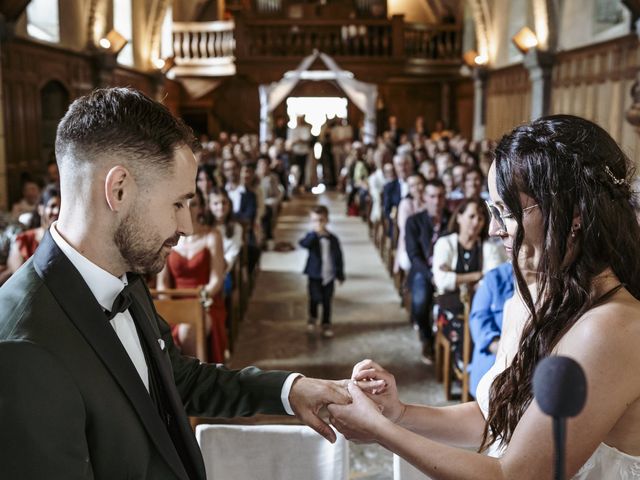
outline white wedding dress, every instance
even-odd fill
[[[513,298],[506,302],[503,313],[503,327],[495,364],[484,376],[479,383],[476,392],[476,398],[483,415],[487,418],[489,403],[489,389],[495,377],[509,365],[517,352],[519,341],[528,313],[516,293]],[[635,457],[624,453],[602,442],[592,455],[573,478],[573,480],[625,480],[640,479],[640,457]],[[493,444],[488,450],[487,454],[494,457],[500,457],[503,451]]]

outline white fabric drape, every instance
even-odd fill
[[[304,59],[303,59],[296,70],[289,72],[278,82],[259,86],[260,110],[260,139],[263,143],[271,138],[271,131],[269,119],[271,113],[291,92],[316,59],[320,58],[332,75],[328,75],[323,71],[322,79],[334,79],[352,102],[365,114],[364,135],[364,143],[374,143],[376,134],[376,119],[377,85],[363,82],[355,79],[352,73],[341,69],[331,57],[323,53],[316,51]],[[304,75],[305,78],[314,79],[312,76]]]

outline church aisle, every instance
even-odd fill
[[[366,224],[356,217],[347,217],[344,212],[344,202],[339,194],[330,193],[320,196],[306,195],[297,197],[285,205],[275,233],[276,242],[289,242],[297,248],[290,252],[266,252],[262,255],[261,268],[246,316],[240,327],[240,333],[231,362],[233,369],[255,364],[261,368],[293,370],[312,377],[335,379],[348,378],[355,363],[365,358],[372,358],[395,374],[402,399],[408,402],[421,402],[437,405],[445,403],[442,386],[434,381],[433,368],[421,364],[419,342],[407,319],[407,314],[400,306],[399,298],[376,250],[369,238]],[[346,282],[341,286],[336,284],[333,317],[335,337],[330,339],[306,331],[307,311],[306,278],[302,273],[307,251],[297,246],[297,242],[309,228],[308,211],[316,203],[326,204],[330,211],[329,229],[341,240],[345,260]],[[392,455],[379,447],[350,444],[351,479],[387,480],[392,478]]]

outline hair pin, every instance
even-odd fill
[[[621,185],[626,184],[626,180],[617,178],[611,171],[608,165],[605,165],[604,170],[605,168],[605,171],[612,180],[614,184],[619,185]]]

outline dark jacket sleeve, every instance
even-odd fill
[[[389,218],[394,205],[393,204],[393,189],[397,182],[391,181],[384,186],[383,191],[383,206],[385,217]]]
[[[264,371],[252,366],[237,370],[233,370],[213,364],[205,364],[194,358],[182,355],[173,342],[170,326],[163,320],[158,322],[162,339],[164,340],[172,366],[175,383],[188,416],[227,417],[251,416],[259,413],[282,415],[286,414],[281,398],[281,390],[286,379],[291,372],[274,370]]]
[[[430,235],[430,232],[421,232],[419,224],[419,217],[420,213],[410,216],[407,220],[405,230],[405,245],[407,254],[411,262],[411,269],[415,272],[422,272],[429,280],[432,276],[432,271],[428,264],[428,259],[425,252],[423,250],[421,242],[421,235]]]
[[[255,221],[257,213],[257,199],[255,193],[251,191],[247,190],[242,194],[241,206],[240,211],[237,213],[236,218],[242,221],[251,222]]]
[[[0,342],[0,384],[4,393],[0,393],[0,466],[2,478],[28,480],[48,479],[53,480],[87,480],[94,479],[85,430],[85,407],[80,393],[74,381],[52,355],[42,348],[27,340]]]
[[[304,248],[309,249],[316,247],[319,241],[319,237],[316,232],[309,232],[299,241],[299,245]]]
[[[335,272],[336,278],[340,281],[345,281],[343,256],[341,247],[339,239],[335,236],[333,236],[334,241],[335,245]]]

